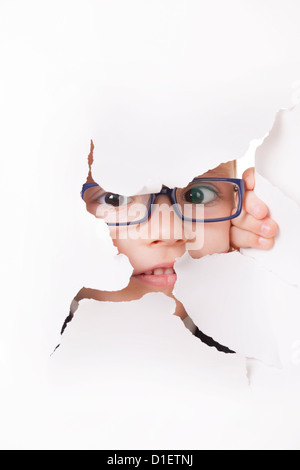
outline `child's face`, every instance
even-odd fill
[[[143,230],[143,236],[137,239],[133,239],[129,236],[124,239],[120,238],[120,232],[125,227],[109,227],[114,244],[120,252],[126,255],[134,269],[129,285],[126,289],[126,300],[138,298],[149,292],[163,292],[167,295],[171,295],[177,276],[173,270],[173,266],[176,260],[188,251],[193,258],[200,258],[206,255],[216,253],[227,253],[230,249],[230,221],[201,224],[201,223],[194,224],[194,230],[204,231],[204,243],[201,249],[195,250],[190,250],[186,247],[190,245],[182,230],[182,221],[175,213],[173,218],[163,216],[159,218],[154,216],[154,211],[149,220],[140,225],[140,234]],[[215,177],[234,178],[234,162],[228,162],[202,175],[198,175],[194,177]],[[95,196],[99,188],[91,188],[85,191],[84,198],[88,211],[95,215],[96,211]],[[164,210],[171,210],[172,203],[166,195],[161,195],[156,198],[155,204],[164,204]],[[130,226],[125,229],[130,236]],[[163,269],[160,271],[152,272],[157,269]],[[133,226],[132,230],[137,229]]]

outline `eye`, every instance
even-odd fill
[[[114,207],[120,207],[128,204],[133,200],[129,197],[128,197],[113,193],[104,193],[104,194],[100,196],[97,200],[99,203],[104,204],[110,205]]]
[[[211,187],[200,185],[202,186],[199,185],[192,187],[186,191],[183,197],[184,200],[190,203],[197,204],[206,204],[210,203],[214,201],[218,198],[218,192],[214,189]]]

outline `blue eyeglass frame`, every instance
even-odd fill
[[[147,215],[142,219],[138,221],[129,222],[113,223],[108,223],[106,222],[108,226],[122,226],[137,225],[142,223],[146,221],[151,217],[152,207],[157,197],[161,195],[167,195],[171,201],[173,207],[176,213],[181,220],[189,222],[204,223],[208,223],[221,222],[234,219],[238,217],[241,213],[243,205],[243,200],[245,192],[245,183],[243,179],[231,178],[222,178],[208,177],[206,178],[195,178],[190,184],[195,182],[204,181],[209,181],[228,182],[233,183],[237,186],[239,194],[239,202],[238,206],[237,211],[234,215],[228,217],[212,219],[205,219],[201,220],[197,219],[192,219],[184,217],[180,210],[177,208],[178,204],[176,196],[177,187],[173,188],[163,187],[160,192],[156,193],[150,193],[150,199],[148,211]],[[87,189],[98,186],[100,186],[96,183],[85,183],[82,187],[81,196],[84,200],[84,194]]]

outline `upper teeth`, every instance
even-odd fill
[[[160,275],[175,274],[175,272],[173,268],[158,268],[152,271],[147,271],[143,274],[150,275]]]

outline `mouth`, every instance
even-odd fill
[[[177,280],[177,276],[174,270],[174,262],[172,263],[168,263],[157,266],[152,268],[153,269],[148,269],[141,273],[134,275],[135,278],[150,285],[158,287],[174,287],[176,280]]]

